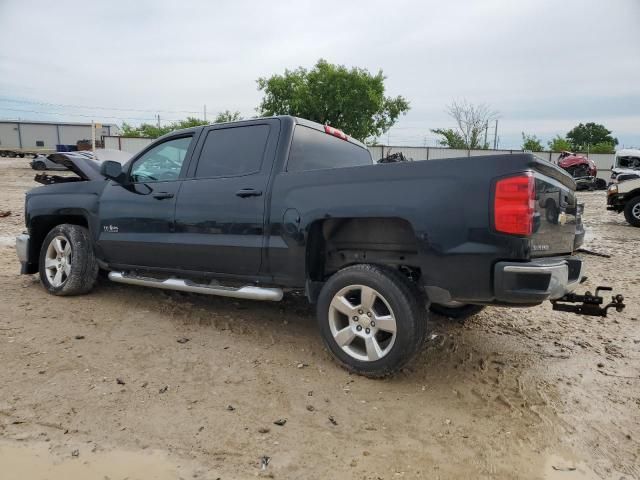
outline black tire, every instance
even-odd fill
[[[42,171],[46,169],[46,165],[41,161],[37,161],[39,162],[35,162],[33,167],[35,170]]]
[[[596,190],[606,190],[608,187],[606,180],[605,180],[601,178],[596,178],[594,182],[594,186]]]
[[[635,227],[640,227],[640,196],[637,196],[626,202],[624,209],[624,214],[626,219],[629,224]],[[633,214],[635,210],[636,214]]]
[[[482,311],[485,307],[481,305],[466,304],[454,307],[450,307],[439,304],[432,303],[430,306],[430,310],[434,313],[443,316],[461,321],[466,319]]]
[[[397,270],[388,267],[369,264],[361,264],[344,268],[333,275],[324,285],[319,296],[317,306],[317,320],[322,338],[326,346],[340,364],[349,371],[372,378],[381,378],[397,372],[414,357],[423,344],[426,335],[428,311],[425,307],[425,298],[406,276]],[[393,342],[383,337],[389,333],[376,328],[374,324],[369,325],[372,332],[371,337],[377,337],[375,344],[387,351],[381,358],[374,360],[361,360],[354,357],[338,344],[332,332],[331,307],[332,301],[337,294],[351,286],[357,288],[361,286],[373,289],[379,294],[371,308],[375,316],[380,314],[378,309],[386,309],[388,304],[391,316],[395,319],[395,336]],[[355,325],[360,327],[363,336],[365,329],[351,318],[344,315],[347,326]],[[354,337],[354,341],[347,347],[356,348],[354,344],[359,342],[360,337]],[[362,322],[371,321],[362,314]],[[366,340],[362,339],[361,344],[366,346]],[[385,340],[388,344],[383,347]]]
[[[81,226],[69,224],[62,224],[53,228],[46,236],[41,248],[39,260],[39,271],[41,283],[50,294],[62,296],[68,296],[86,294],[92,289],[96,282],[99,268],[95,258],[88,229]],[[65,255],[58,255],[56,249],[52,243],[56,239],[60,239],[65,250],[68,244],[70,250],[67,256],[69,260],[64,263],[58,263],[47,271],[47,261],[60,262],[56,257],[60,258]],[[52,280],[49,275],[57,272],[63,270],[58,283],[55,275]],[[68,262],[68,269],[64,268]]]

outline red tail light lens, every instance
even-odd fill
[[[348,136],[345,133],[338,129],[332,127],[328,125],[324,126],[325,133],[340,138],[344,140],[348,140]]]
[[[501,179],[496,184],[494,202],[494,222],[495,230],[502,233],[517,235],[531,235],[533,228],[533,218],[535,210],[535,181],[533,175],[529,174],[523,174],[517,176]]]

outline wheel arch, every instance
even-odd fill
[[[74,211],[63,214],[39,215],[30,219],[29,228],[29,269],[28,273],[37,273],[39,270],[38,260],[41,248],[45,238],[50,231],[58,225],[67,224],[79,225],[89,229],[90,228],[86,212],[78,212]]]
[[[410,222],[400,217],[343,217],[316,220],[309,225],[305,259],[307,282],[319,285],[335,272],[350,265],[365,263],[413,269],[419,274],[418,251],[418,243],[415,231]],[[320,288],[314,288],[307,292],[313,302],[317,296],[312,293]]]
[[[638,187],[624,194],[627,199],[625,202],[625,203],[639,196],[640,196],[640,187]]]

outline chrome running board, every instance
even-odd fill
[[[120,272],[111,271],[107,277],[114,282],[142,286],[204,294],[245,299],[275,301],[280,301],[283,296],[283,291],[279,288],[266,288],[254,286],[232,287],[223,286],[215,284],[199,284],[188,280],[173,278],[163,280],[154,278],[130,275]]]

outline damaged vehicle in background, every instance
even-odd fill
[[[619,213],[624,212],[625,218],[629,224],[635,227],[640,227],[640,174],[631,178],[619,180],[620,178],[631,174],[619,174],[618,181],[609,185],[607,195],[607,209]]]
[[[576,182],[577,190],[595,189],[602,190],[606,189],[607,184],[605,180],[597,177],[597,167],[595,163],[586,156],[567,151],[562,151],[557,160],[557,164],[571,175]]]
[[[25,201],[26,233],[16,239],[22,274],[38,273],[45,291],[60,296],[85,294],[93,288],[101,268],[113,282],[245,299],[279,301],[288,290],[304,291],[310,303],[315,304],[317,323],[322,339],[335,360],[350,371],[378,378],[398,371],[421,350],[427,332],[429,307],[448,316],[470,316],[485,306],[529,307],[551,299],[554,309],[604,317],[610,308],[620,311],[625,307],[619,294],[607,304],[599,292],[574,295],[583,277],[584,261],[575,253],[583,241],[582,206],[577,201],[575,181],[564,170],[531,154],[492,155],[414,162],[375,163],[365,145],[334,128],[287,115],[198,127],[172,132],[156,140],[124,165],[107,160],[88,174],[86,160],[68,158],[69,165],[84,181],[60,181],[28,191]],[[552,212],[545,211],[552,197],[555,203]]]
[[[612,182],[616,182],[631,179],[640,178],[640,149],[623,149],[616,151],[614,163],[612,170],[611,178]]]

